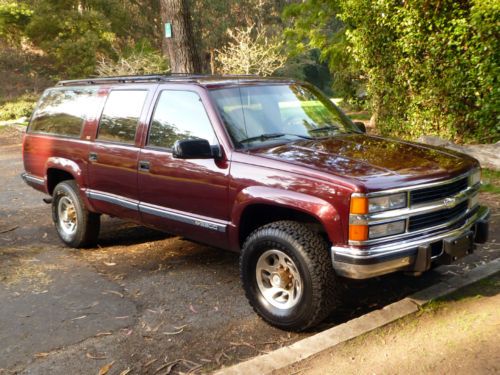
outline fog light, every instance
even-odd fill
[[[370,239],[382,237],[399,234],[405,232],[405,227],[406,221],[404,220],[383,224],[373,225],[369,227],[369,237]]]

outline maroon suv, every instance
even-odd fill
[[[479,205],[480,167],[475,159],[449,150],[364,134],[364,127],[354,123],[313,86],[289,80],[242,77],[170,76],[141,76],[64,81],[43,93],[24,138],[24,180],[31,186],[51,196],[53,220],[60,238],[70,247],[91,247],[97,242],[101,214],[107,214],[157,228],[218,247],[241,253],[240,272],[246,295],[257,313],[269,323],[284,329],[304,330],[320,322],[338,305],[343,277],[362,279],[397,271],[420,273],[429,269],[432,263],[448,263],[473,251],[474,243],[487,240],[489,210]]]

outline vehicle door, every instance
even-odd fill
[[[229,166],[223,152],[221,158],[205,159],[179,159],[172,156],[172,148],[175,141],[191,138],[207,139],[213,148],[221,147],[212,125],[216,119],[208,116],[201,93],[195,89],[191,90],[160,87],[157,94],[155,106],[151,118],[145,146],[140,152],[138,181],[140,194],[140,212],[145,223],[191,238],[198,239],[216,246],[226,246],[226,232],[229,218],[227,198]]]
[[[138,209],[137,173],[140,138],[137,131],[140,123],[145,121],[147,114],[145,107],[149,95],[154,95],[152,86],[143,86],[135,85],[124,88],[112,89],[108,95],[100,119],[95,140],[90,146],[89,155],[89,188],[86,194],[97,211],[119,217],[140,221],[140,216]]]

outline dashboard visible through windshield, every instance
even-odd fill
[[[212,89],[210,93],[233,141],[237,148],[253,147],[278,140],[282,142],[289,142],[302,139],[318,139],[342,134],[359,132],[349,119],[327,98],[314,88],[297,84],[275,84],[263,85],[259,85]]]

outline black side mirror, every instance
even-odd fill
[[[366,127],[364,123],[360,121],[356,121],[352,122],[358,127],[358,129],[364,133],[366,133]]]
[[[207,140],[203,139],[185,139],[183,140],[177,140],[174,144],[172,153],[174,158],[185,159],[209,159],[214,158],[212,148]]]

